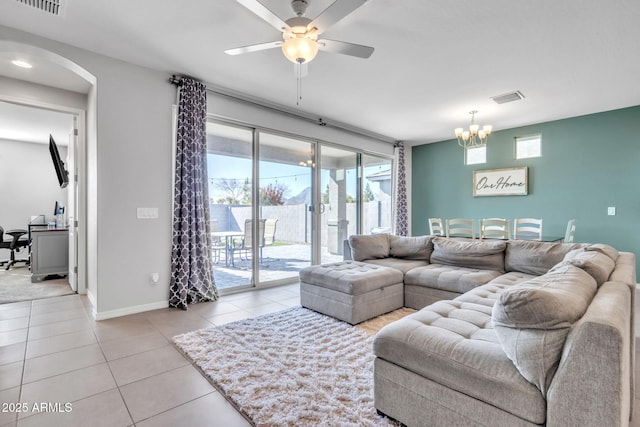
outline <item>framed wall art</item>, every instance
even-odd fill
[[[528,167],[516,167],[512,168],[487,170],[479,170],[473,172],[473,197],[484,196],[499,196],[528,195]]]

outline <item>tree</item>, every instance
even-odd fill
[[[364,202],[368,202],[376,200],[375,199],[375,195],[374,195],[372,190],[371,190],[369,182],[368,181],[365,187],[363,196]]]
[[[260,205],[284,205],[284,199],[283,197],[287,189],[285,185],[279,183],[273,184],[269,183],[266,187],[261,187],[259,193]]]
[[[223,197],[217,199],[217,203],[234,204],[247,204],[245,200],[247,199],[246,194],[245,187],[250,187],[248,177],[245,181],[245,185],[242,185],[242,180],[236,179],[220,178],[214,185],[216,189],[223,193]]]
[[[242,204],[251,204],[251,188],[248,177],[247,179],[246,177],[245,180],[244,184],[242,188]]]

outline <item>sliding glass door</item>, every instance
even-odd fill
[[[253,217],[252,191],[253,179],[253,130],[210,122],[207,123],[208,167],[212,248],[212,265],[216,286],[222,291],[242,287],[250,287],[253,282],[253,269],[250,261],[251,235],[251,221]]]
[[[260,284],[270,284],[289,279],[296,280],[301,269],[311,264],[311,258],[313,219],[309,209],[312,204],[313,186],[313,173],[315,166],[314,143],[273,133],[262,132],[258,134],[259,146],[259,165],[258,169],[259,181],[258,191],[259,209],[259,250],[257,266]]]
[[[360,195],[359,182],[357,174],[359,161],[357,153],[327,145],[320,145],[320,168],[321,194],[318,212],[320,217],[320,240],[319,263],[335,262],[343,259],[343,242],[350,235],[359,233],[360,226],[359,203]]]
[[[390,158],[363,153],[333,145],[290,135],[209,120],[207,128],[212,267],[217,288],[223,293],[235,290],[297,281],[300,269],[312,264],[335,262],[343,259],[343,243],[351,234],[391,232],[392,212],[392,162]]]
[[[361,232],[364,234],[387,233],[392,233],[392,163],[391,159],[365,154],[361,156],[362,170],[362,228]]]

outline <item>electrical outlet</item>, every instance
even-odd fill
[[[609,216],[615,216],[616,214],[616,207],[608,207],[608,211],[607,211]]]
[[[151,281],[152,285],[156,285],[159,281],[159,274],[157,273],[152,273],[150,279],[151,277]]]

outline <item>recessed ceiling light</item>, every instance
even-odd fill
[[[32,68],[32,65],[24,61],[18,60],[13,60],[12,63],[14,65],[22,68],[26,68],[28,69]]]

